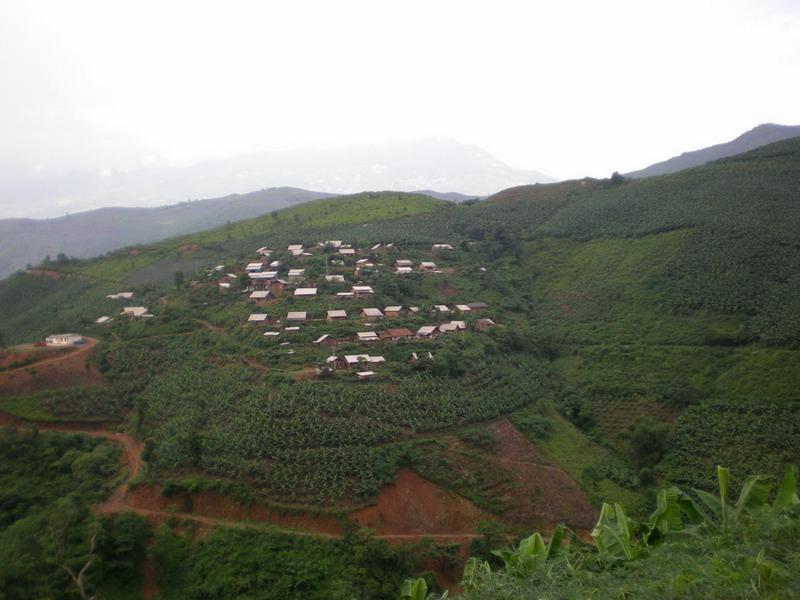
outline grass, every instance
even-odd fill
[[[602,500],[622,503],[633,511],[641,508],[643,499],[639,493],[624,488],[602,475],[606,464],[612,457],[612,453],[590,440],[575,427],[556,412],[551,409],[547,415],[553,425],[551,431],[546,439],[536,441],[537,445],[544,454],[556,462],[573,478],[581,485],[591,501],[597,503]]]

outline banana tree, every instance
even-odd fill
[[[427,585],[423,578],[417,578],[415,579],[405,579],[401,587],[400,596],[401,600],[433,600],[434,598],[437,600],[445,600],[449,594],[445,591],[441,596],[429,595]]]
[[[635,534],[637,527],[635,522],[626,517],[623,507],[617,503],[613,505],[604,502],[599,518],[591,533],[598,551],[603,558],[614,560],[632,560],[642,555],[642,547],[636,543]]]
[[[476,557],[470,557],[467,561],[465,565],[461,583],[466,591],[473,591],[479,588],[480,583],[483,578],[491,573],[491,568],[488,562],[483,561]]]
[[[493,551],[493,554],[499,557],[504,561],[507,572],[517,577],[527,577],[544,568],[546,564],[554,559],[564,551],[562,544],[564,537],[564,528],[560,524],[553,533],[548,543],[544,543],[543,537],[538,532],[522,540],[516,549],[506,549]]]

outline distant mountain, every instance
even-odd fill
[[[754,149],[786,139],[800,136],[800,126],[789,126],[773,124],[762,124],[736,138],[732,141],[685,153],[662,162],[656,163],[643,169],[627,173],[625,177],[640,178],[671,173],[702,165],[712,161],[743,153]]]
[[[5,174],[0,168],[0,215],[8,217],[48,217],[107,206],[158,206],[190,199],[205,198],[281,185],[339,193],[353,193],[369,190],[443,190],[460,193],[471,197],[486,195],[512,186],[553,180],[539,172],[511,168],[480,148],[448,140],[427,140],[311,150],[293,150],[260,153],[206,161],[182,168],[151,168],[128,172],[101,171],[55,175]]]
[[[54,259],[60,251],[69,256],[84,258],[100,255],[116,248],[159,240],[167,237],[195,232],[224,224],[261,215],[276,210],[312,200],[334,196],[335,194],[284,187],[263,190],[245,194],[234,194],[219,198],[195,201],[154,208],[103,208],[52,219],[0,219],[0,278],[30,263],[37,264],[48,254]]]
[[[458,203],[476,199],[482,199],[486,196],[462,194],[457,192],[439,192],[432,190],[414,190],[415,193],[423,194],[438,199]]]

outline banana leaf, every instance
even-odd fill
[[[797,490],[796,469],[793,465],[787,468],[782,481],[778,489],[777,495],[773,503],[773,508],[786,508],[790,506],[800,504],[800,498],[798,498]]]

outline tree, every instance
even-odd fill
[[[176,271],[174,274],[174,281],[175,285],[179,287],[183,285],[185,276],[183,272],[181,271]]]
[[[616,171],[612,173],[610,180],[613,185],[619,185],[625,182],[626,180],[624,176],[619,173],[619,172]]]
[[[639,419],[636,423],[631,426],[627,436],[632,449],[634,453],[634,458],[641,467],[651,467],[657,464],[661,459],[666,448],[666,444],[669,431],[668,427],[663,424],[655,422],[649,419]]]

